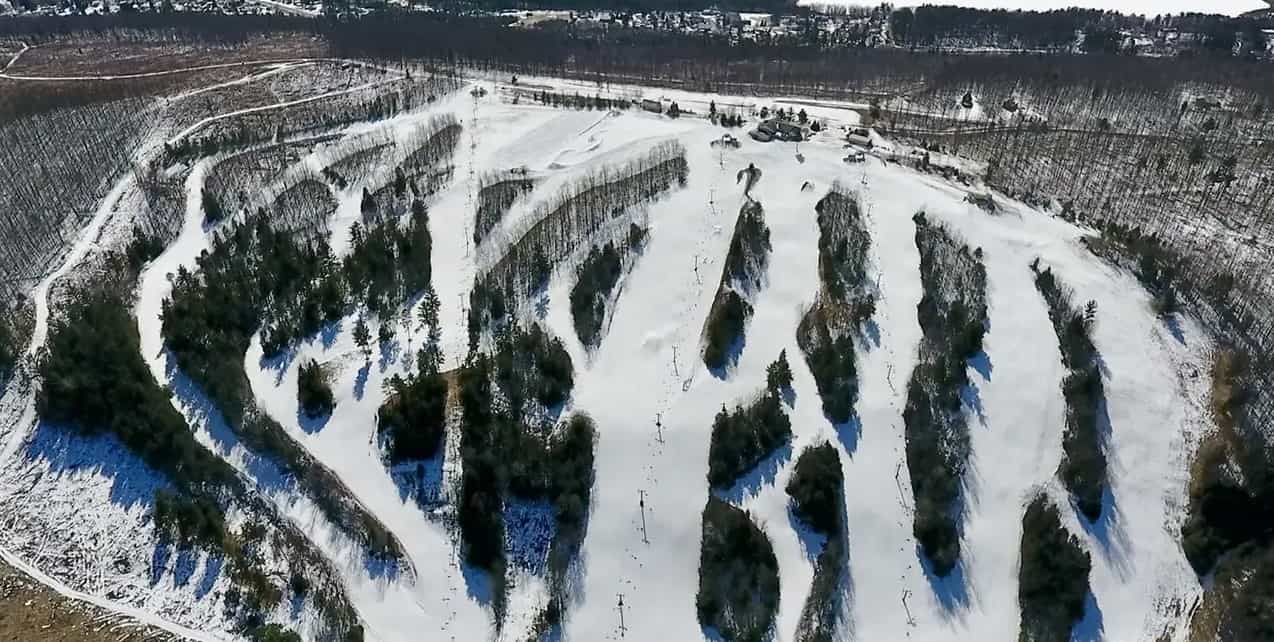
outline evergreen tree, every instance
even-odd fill
[[[791,387],[792,379],[792,374],[789,363],[786,357],[786,351],[782,350],[777,360],[771,363],[767,368],[767,385],[768,389],[777,393]]]
[[[356,322],[354,329],[354,339],[356,344],[365,354],[370,359],[370,332],[364,317],[361,313]]]

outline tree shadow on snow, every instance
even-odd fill
[[[265,492],[291,489],[290,476],[278,465],[241,444],[240,439],[230,427],[222,412],[203,390],[178,367],[172,353],[165,348],[164,354],[166,362],[165,369],[173,394],[190,415],[192,426],[202,423],[212,440],[211,450],[225,460],[237,449],[243,450],[243,466],[247,475],[254,480]]]
[[[219,554],[209,554],[205,559],[204,569],[199,582],[196,586],[195,591],[195,598],[201,599],[210,594],[215,586],[215,582],[220,576],[224,567],[225,561],[224,557]]]
[[[1086,532],[1099,544],[1097,549],[1117,576],[1123,580],[1129,579],[1132,573],[1131,562],[1128,556],[1131,546],[1131,542],[1123,523],[1122,511],[1115,500],[1109,482],[1103,490],[1101,516],[1094,522],[1090,522],[1076,509],[1077,519]]]
[[[460,565],[462,575],[465,582],[467,596],[484,608],[488,608],[493,605],[495,588],[492,579],[487,571],[462,561]]]
[[[334,322],[328,323],[323,326],[319,333],[320,343],[325,350],[332,348],[342,329],[343,321],[339,320]]]
[[[1177,313],[1170,313],[1161,316],[1170,333],[1177,342],[1182,346],[1186,346],[1186,338],[1181,323],[1180,319]]]
[[[717,497],[727,502],[738,504],[748,497],[755,496],[760,490],[764,486],[773,484],[778,472],[791,457],[792,449],[790,440],[777,448],[750,470],[742,475],[728,488],[713,490]]]
[[[1100,552],[1120,578],[1127,579],[1131,573],[1131,563],[1127,556],[1132,546],[1129,537],[1122,523],[1123,519],[1122,511],[1113,493],[1111,482],[1111,471],[1117,467],[1110,445],[1113,426],[1109,415],[1108,404],[1104,396],[1098,403],[1097,426],[1101,450],[1106,458],[1107,472],[1107,481],[1103,489],[1101,514],[1095,522],[1090,522],[1081,514],[1077,512],[1078,521],[1100,546]]]
[[[358,371],[354,383],[354,395],[356,400],[361,401],[364,397],[370,372],[371,364],[370,360],[365,360],[363,365]]]
[[[811,528],[795,514],[792,504],[789,501],[786,511],[790,527],[796,535],[802,551],[808,562],[814,563],[822,552],[828,542],[828,537]]]
[[[171,543],[164,538],[160,538],[153,547],[150,566],[149,582],[151,587],[156,586],[163,578],[167,568],[168,562],[171,559],[174,549]]]
[[[733,642],[732,640],[724,636],[719,630],[714,627],[704,625],[700,625],[701,632],[707,642]],[[776,639],[775,627],[777,626],[777,614],[776,621],[763,635],[760,642],[774,642]]]
[[[398,356],[402,350],[401,342],[396,338],[386,343],[380,343],[379,347],[378,372],[383,373],[397,360]]]
[[[373,580],[395,580],[400,576],[402,568],[402,562],[384,555],[378,555],[365,551],[364,554],[364,569]]]
[[[862,431],[862,424],[861,419],[857,412],[853,411],[850,417],[847,421],[840,423],[834,423],[831,418],[824,415],[832,425],[848,457],[852,459],[857,450]]]
[[[31,459],[47,463],[51,473],[58,476],[88,472],[108,478],[111,483],[109,496],[112,503],[126,509],[139,505],[153,508],[156,490],[172,491],[172,487],[165,479],[163,475],[146,464],[112,434],[85,435],[75,429],[40,421],[36,426],[27,445],[28,454]]]
[[[987,352],[983,349],[968,360],[968,365],[981,375],[984,380],[988,382],[992,381],[994,366]]]
[[[1074,625],[1070,638],[1071,642],[1100,642],[1105,639],[1104,622],[1103,614],[1091,590],[1084,599],[1084,614],[1081,620]]]
[[[390,470],[391,478],[398,490],[400,500],[404,501],[411,500],[428,515],[445,504],[443,496],[443,472],[445,448],[440,446],[435,456],[429,459],[409,462],[393,465]]]
[[[975,381],[971,381],[960,389],[960,398],[963,405],[973,411],[980,423],[985,426],[987,422],[985,412],[985,408],[981,398],[981,393],[980,389]]]
[[[871,352],[880,347],[881,343],[881,335],[879,326],[874,318],[868,320],[861,325],[860,338],[863,340],[858,343],[863,348],[864,352]]]
[[[274,375],[274,385],[277,386],[281,383],[287,371],[295,360],[299,350],[296,345],[290,345],[273,357],[267,357],[263,354],[258,360],[258,366],[263,370],[272,372]]]
[[[944,617],[949,620],[954,619],[962,620],[969,609],[971,600],[965,569],[965,557],[968,551],[963,551],[963,555],[952,570],[946,577],[940,577],[934,572],[932,564],[917,543],[916,552],[930,587],[942,608]]]
[[[310,416],[299,406],[296,415],[298,425],[303,432],[310,435],[318,433],[329,423],[332,413],[328,412],[323,413],[317,416]]]
[[[509,496],[504,505],[503,516],[506,527],[504,547],[508,566],[535,575],[544,576],[547,566],[549,549],[557,531],[556,513],[552,503],[542,499],[523,499]]]
[[[534,312],[537,319],[542,321],[546,318],[550,305],[551,301],[546,291],[541,291],[536,294],[534,300]]]
[[[746,340],[747,328],[746,324],[744,329],[731,343],[726,352],[723,365],[719,367],[707,367],[712,376],[719,380],[725,381],[734,369],[746,345]]]

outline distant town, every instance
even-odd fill
[[[0,15],[22,14],[52,16],[99,15],[126,12],[183,12],[344,18],[390,11],[453,13],[505,19],[510,27],[528,29],[559,27],[599,30],[620,29],[706,37],[733,45],[791,43],[830,48],[860,48],[897,47],[959,53],[1103,53],[1161,57],[1203,54],[1274,60],[1274,7],[1234,17],[1198,13],[1143,17],[1096,10],[1071,9],[1045,12],[966,9],[947,6],[896,8],[891,5],[799,7],[783,3],[768,11],[726,10],[718,2],[701,9],[692,1],[683,8],[665,10],[666,0],[624,4],[651,9],[597,9],[569,0],[547,0],[533,9],[507,8],[498,0],[433,3],[399,0],[351,1],[237,0],[0,0]]]

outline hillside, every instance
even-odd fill
[[[31,291],[34,319],[23,376],[10,377],[0,407],[0,547],[106,607],[202,642],[251,639],[361,640],[699,640],[764,631],[774,640],[802,640],[828,627],[841,639],[1006,640],[1056,629],[1082,640],[1186,639],[1205,586],[1182,549],[1194,448],[1218,423],[1208,409],[1215,338],[1188,309],[1160,315],[1138,277],[1089,249],[1098,232],[993,191],[994,213],[978,206],[988,187],[965,179],[975,167],[956,158],[950,171],[916,169],[903,145],[882,138],[863,163],[845,163],[844,128],[859,125],[863,106],[791,96],[821,127],[806,143],[761,143],[707,120],[708,109],[749,118],[774,101],[625,86],[606,89],[607,109],[565,109],[535,97],[599,92],[590,83],[474,74],[462,80],[369,68],[367,84],[321,92],[326,111],[303,105],[294,130],[251,110],[190,122],[156,106],[156,127],[141,133],[128,169],[115,174],[71,246]],[[1045,578],[1022,593],[1045,594],[1053,579],[1083,596],[1079,619],[1024,624],[1020,569],[1056,569],[1029,548],[1037,530],[1092,560],[1082,577]],[[834,519],[799,518],[789,495],[802,453],[825,444],[821,461],[841,466]],[[630,103],[638,95],[679,104],[680,117],[644,112]],[[1083,397],[1068,387],[1077,371],[1098,379],[1098,395]],[[703,358],[719,322],[730,330],[711,368]],[[1050,299],[1036,279],[1045,269],[1067,293]],[[1102,460],[1096,490],[1073,481],[1097,466],[1084,456]],[[167,222],[152,238],[134,230],[152,214]],[[1070,332],[1084,336],[1084,353],[1068,352]],[[797,337],[805,322],[822,324],[815,339]],[[736,455],[728,466],[709,461],[712,451]],[[727,130],[742,139],[738,148],[718,143]],[[308,73],[282,64],[272,74]],[[839,388],[815,381],[830,371]],[[288,110],[296,97],[271,97]]]

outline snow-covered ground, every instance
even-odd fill
[[[567,343],[577,370],[571,409],[588,412],[597,422],[596,482],[581,562],[583,583],[566,616],[565,638],[590,641],[620,638],[618,596],[623,593],[625,637],[636,640],[703,640],[695,613],[701,513],[707,497],[707,451],[712,418],[722,405],[741,403],[764,388],[765,367],[785,349],[794,370],[793,441],[727,497],[751,511],[778,555],[782,594],[775,640],[791,640],[813,575],[813,563],[789,514],[784,487],[801,449],[828,440],[841,451],[845,475],[850,567],[849,619],[842,626],[845,640],[1003,640],[1017,637],[1017,561],[1023,506],[1041,487],[1065,507],[1066,496],[1054,474],[1061,456],[1063,367],[1043,300],[1035,290],[1028,264],[1038,257],[1084,300],[1098,302],[1097,348],[1103,356],[1111,429],[1109,518],[1089,528],[1067,507],[1064,521],[1093,554],[1093,594],[1078,639],[1153,640],[1174,623],[1172,604],[1188,605],[1201,590],[1177,543],[1191,446],[1208,420],[1201,404],[1209,341],[1188,317],[1169,327],[1155,317],[1136,280],[1098,261],[1077,242],[1083,231],[1011,200],[997,217],[964,202],[965,189],[876,159],[846,166],[839,137],[829,132],[806,144],[757,143],[744,136],[737,151],[709,146],[724,131],[697,118],[565,110],[501,102],[496,86],[482,99],[463,91],[424,110],[350,131],[384,128],[399,141],[440,113],[454,113],[464,128],[453,181],[428,204],[446,364],[459,365],[466,349],[465,308],[476,270],[564,184],[602,164],[617,164],[671,138],[687,148],[689,182],[645,208],[651,234],[616,299],[609,328],[599,348],[589,354],[574,336],[568,302],[574,266],[559,269],[541,302],[526,311]],[[338,474],[361,503],[402,541],[413,572],[381,573],[304,498],[232,442],[195,397],[173,396],[201,439],[243,472],[332,559],[367,627],[367,640],[480,640],[495,634],[483,586],[456,563],[456,542],[433,505],[423,506],[382,463],[376,444],[376,414],[392,376],[409,371],[426,334],[413,322],[394,348],[367,361],[354,344],[352,317],[330,332],[303,342],[287,360],[262,362],[258,340],[243,358],[257,403],[319,460]],[[985,251],[990,324],[985,358],[969,364],[975,391],[968,400],[972,446],[962,565],[946,582],[928,578],[911,537],[911,492],[903,457],[902,409],[920,335],[915,311],[921,292],[912,216],[921,209]],[[870,273],[881,293],[876,315],[858,342],[861,398],[855,424],[834,427],[824,417],[811,375],[795,343],[796,325],[818,289],[816,203],[837,181],[861,194],[872,238]],[[735,174],[751,162],[764,172],[752,195],[764,205],[774,248],[738,365],[722,380],[706,370],[698,356],[700,335],[743,196]],[[144,356],[159,382],[183,389],[162,345],[160,307],[178,266],[192,267],[209,242],[197,197],[212,163],[203,160],[189,174],[186,220],[180,237],[143,274],[136,311]],[[481,248],[471,243],[477,178],[517,167],[541,179]],[[322,425],[301,420],[296,406],[297,368],[314,358],[334,373],[336,412]],[[523,639],[545,594],[542,581],[518,570],[502,639]],[[332,228],[338,255],[357,214],[360,186],[340,191]],[[756,100],[649,90],[703,114],[709,101],[749,113]],[[789,99],[839,126],[858,123],[855,106]],[[541,533],[540,506],[510,507],[530,533]],[[454,476],[459,462],[448,459],[426,467],[430,478]],[[537,542],[518,540],[520,555],[533,570]],[[167,609],[162,617],[210,627],[208,620]],[[174,584],[167,592],[198,606],[202,596]],[[88,593],[105,594],[110,583],[86,583]],[[341,153],[339,141],[319,152],[327,159]],[[11,438],[4,452],[21,460],[23,453]],[[31,412],[9,395],[8,412]],[[411,152],[399,145],[391,163]]]

